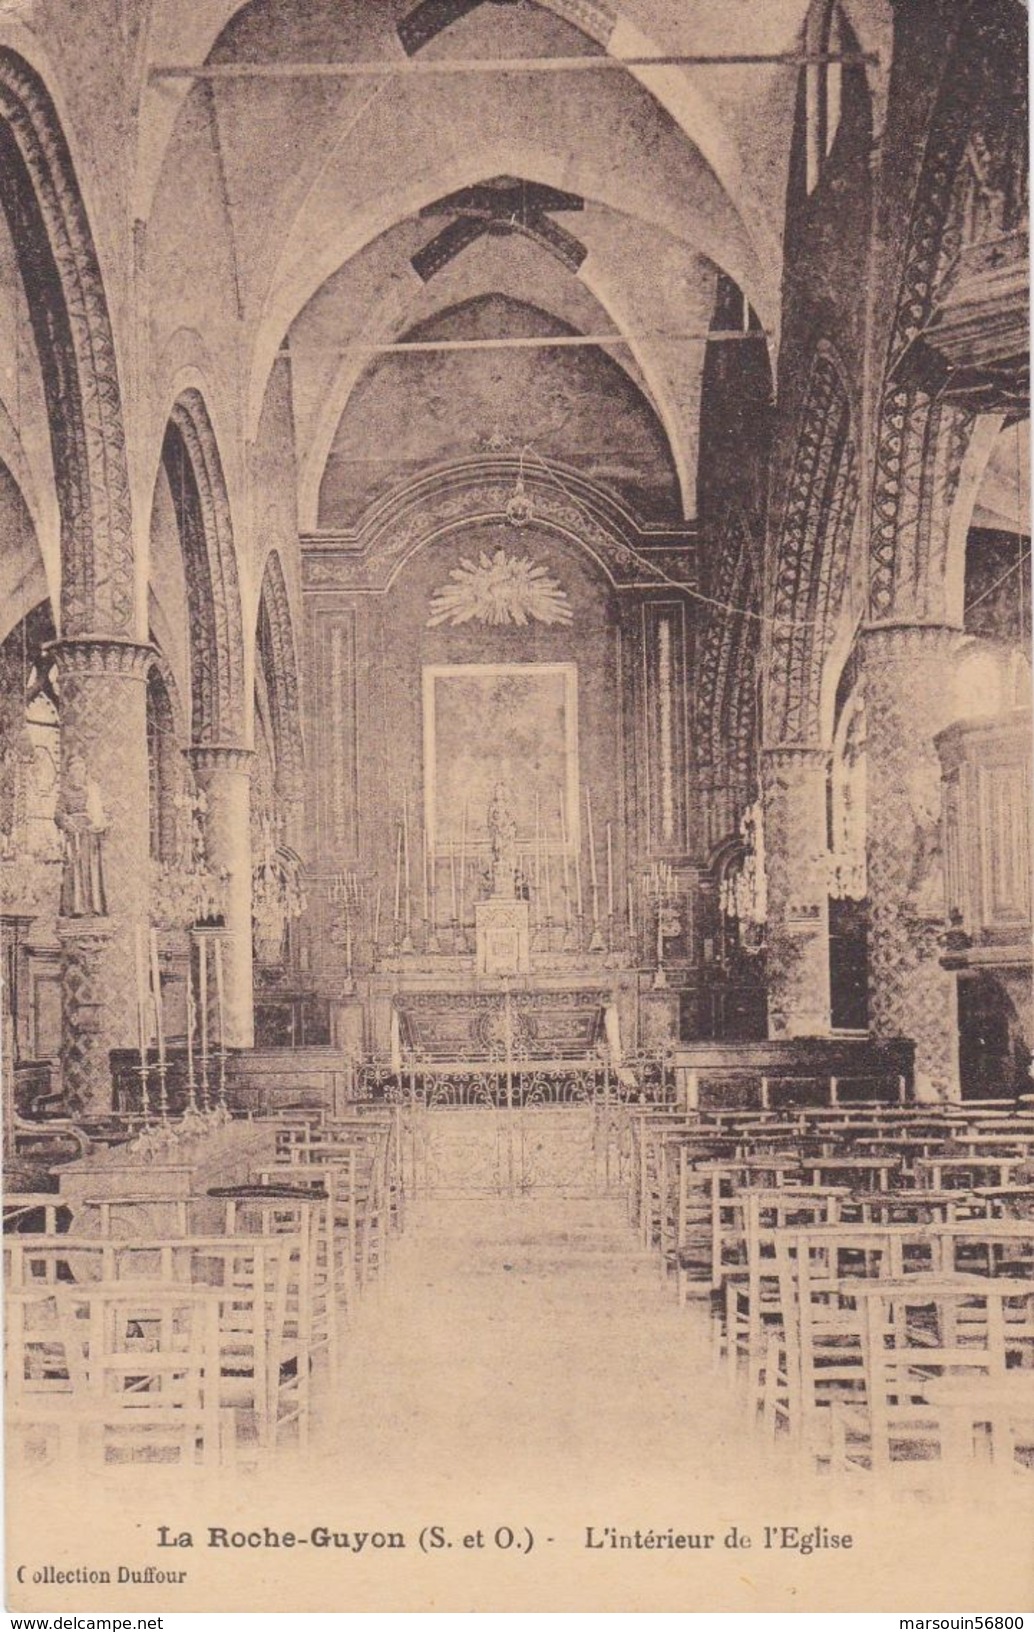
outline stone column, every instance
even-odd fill
[[[226,1045],[234,1049],[254,1046],[252,926],[252,865],[250,820],[251,798],[250,783],[254,751],[229,745],[195,746],[188,751],[199,790],[207,797],[206,842],[208,865],[227,874],[226,929],[223,957]]]
[[[960,631],[940,626],[887,625],[871,627],[862,633],[867,733],[867,865],[870,912],[870,1028],[874,1036],[912,1038],[916,1046],[916,1092],[921,1099],[951,1098],[958,1095],[956,978],[942,968],[940,939],[946,915],[941,833],[941,768],[933,740],[954,713],[953,661],[960,639]]]
[[[91,1115],[111,1111],[111,1049],[138,1046],[134,945],[137,928],[147,928],[150,879],[149,798],[146,728],[146,673],[154,651],[149,646],[115,638],[86,638],[56,641],[51,649],[57,662],[60,699],[62,802],[70,820],[77,817],[103,828],[98,839],[88,838],[95,859],[81,867],[78,887],[72,887],[68,861],[58,928],[61,945],[62,1029],[61,1059],[63,1091]]]
[[[829,920],[826,800],[830,757],[827,750],[815,747],[784,746],[764,749],[762,757],[765,859],[767,886],[766,974],[768,989],[769,1033],[771,1038],[828,1035],[830,1028]]]

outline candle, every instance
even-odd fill
[[[462,914],[465,919],[466,867],[468,809],[468,801],[465,796],[463,807],[461,825],[460,856],[460,903]]]
[[[586,787],[586,806],[589,853],[590,877],[591,885],[594,895],[597,890],[598,884],[591,798],[591,790]]]
[[[195,1021],[194,1004],[192,959],[190,948],[188,941],[187,985],[186,992],[186,1037],[188,1081],[192,1086],[194,1077],[193,1044],[193,1033]]]
[[[430,838],[425,826],[424,833],[424,842],[422,848],[423,889],[423,914],[425,926],[430,920],[429,854]]]
[[[403,841],[403,830],[400,822],[397,832],[394,913],[394,919],[396,923],[400,920],[401,912],[402,847]]]
[[[633,884],[631,879],[627,880],[628,928],[630,943],[634,936],[634,905]]]
[[[146,1025],[147,991],[143,942],[143,927],[138,924],[135,930],[135,964],[137,991],[138,1032],[141,1067],[145,1065],[148,1036]]]
[[[536,789],[535,800],[535,886],[537,895],[540,888],[542,856],[542,844],[540,806],[540,795]]]
[[[382,885],[378,882],[375,900],[374,927],[373,938],[375,950],[379,945],[380,935],[380,926],[382,895]]]
[[[220,1050],[224,1050],[225,1026],[222,944],[221,939],[217,937],[214,942],[214,961],[216,996],[216,1004]]]
[[[545,890],[547,921],[552,922],[552,899],[548,832],[544,853],[545,875]]]
[[[201,1054],[203,1071],[207,1073],[208,1046],[207,945],[207,940],[203,937],[199,937],[198,944],[199,968],[199,996],[201,1043]],[[205,1075],[205,1086],[207,1091],[207,1074]]]
[[[404,790],[403,826],[404,844],[405,912],[407,928],[411,925],[412,911],[411,880],[411,863],[410,840],[408,808],[408,790]]]
[[[577,914],[580,920],[583,915],[583,906],[582,883],[581,862],[580,853],[576,852],[575,861],[576,900]]]
[[[165,1066],[165,1054],[159,958],[158,953],[157,931],[152,928],[150,934],[151,993],[154,1007],[159,1063],[160,1068]]]
[[[563,890],[565,905],[565,925],[570,928],[570,897],[569,874],[568,837],[566,817],[566,801],[562,786],[559,793],[559,803],[561,834]]]
[[[458,922],[458,907],[456,861],[455,840],[450,848],[450,873],[452,918],[454,922]]]
[[[607,891],[608,915],[612,917],[614,912],[614,887],[612,841],[612,824],[609,820],[606,824],[607,879]]]

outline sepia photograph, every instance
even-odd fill
[[[3,1119],[5,1609],[16,1614],[591,1611],[948,1613],[1008,1617],[1034,1611],[1034,1090],[1028,24],[1027,0],[0,0],[0,1079]]]

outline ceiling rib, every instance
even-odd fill
[[[247,80],[364,78],[389,76],[410,77],[496,73],[519,74],[570,73],[666,67],[715,68],[753,66],[799,67],[839,64],[843,66],[879,66],[879,57],[871,52],[790,53],[676,54],[624,57],[596,55],[578,57],[394,59],[341,62],[226,62],[206,65],[176,64],[154,65],[148,70],[151,80]]]
[[[705,331],[681,334],[658,332],[633,334],[611,333],[595,335],[516,336],[393,342],[356,341],[344,346],[307,345],[281,348],[279,355],[288,357],[299,351],[317,351],[322,355],[345,355],[357,351],[380,353],[411,353],[473,351],[500,349],[548,349],[562,347],[595,347],[609,345],[629,346],[642,342],[703,343],[768,339],[768,332],[759,328]]]

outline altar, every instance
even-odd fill
[[[384,960],[381,967],[357,984],[351,1007],[364,1031],[365,1052],[397,1063],[411,1053],[430,1065],[477,1063],[505,1055],[509,1025],[510,1054],[547,1068],[548,1064],[598,1066],[604,1051],[615,1066],[625,1054],[660,1050],[672,1041],[677,1016],[671,993],[653,992],[650,972],[628,967],[604,967],[604,960],[532,953],[527,974],[512,977],[480,975],[474,957],[410,957]]]

